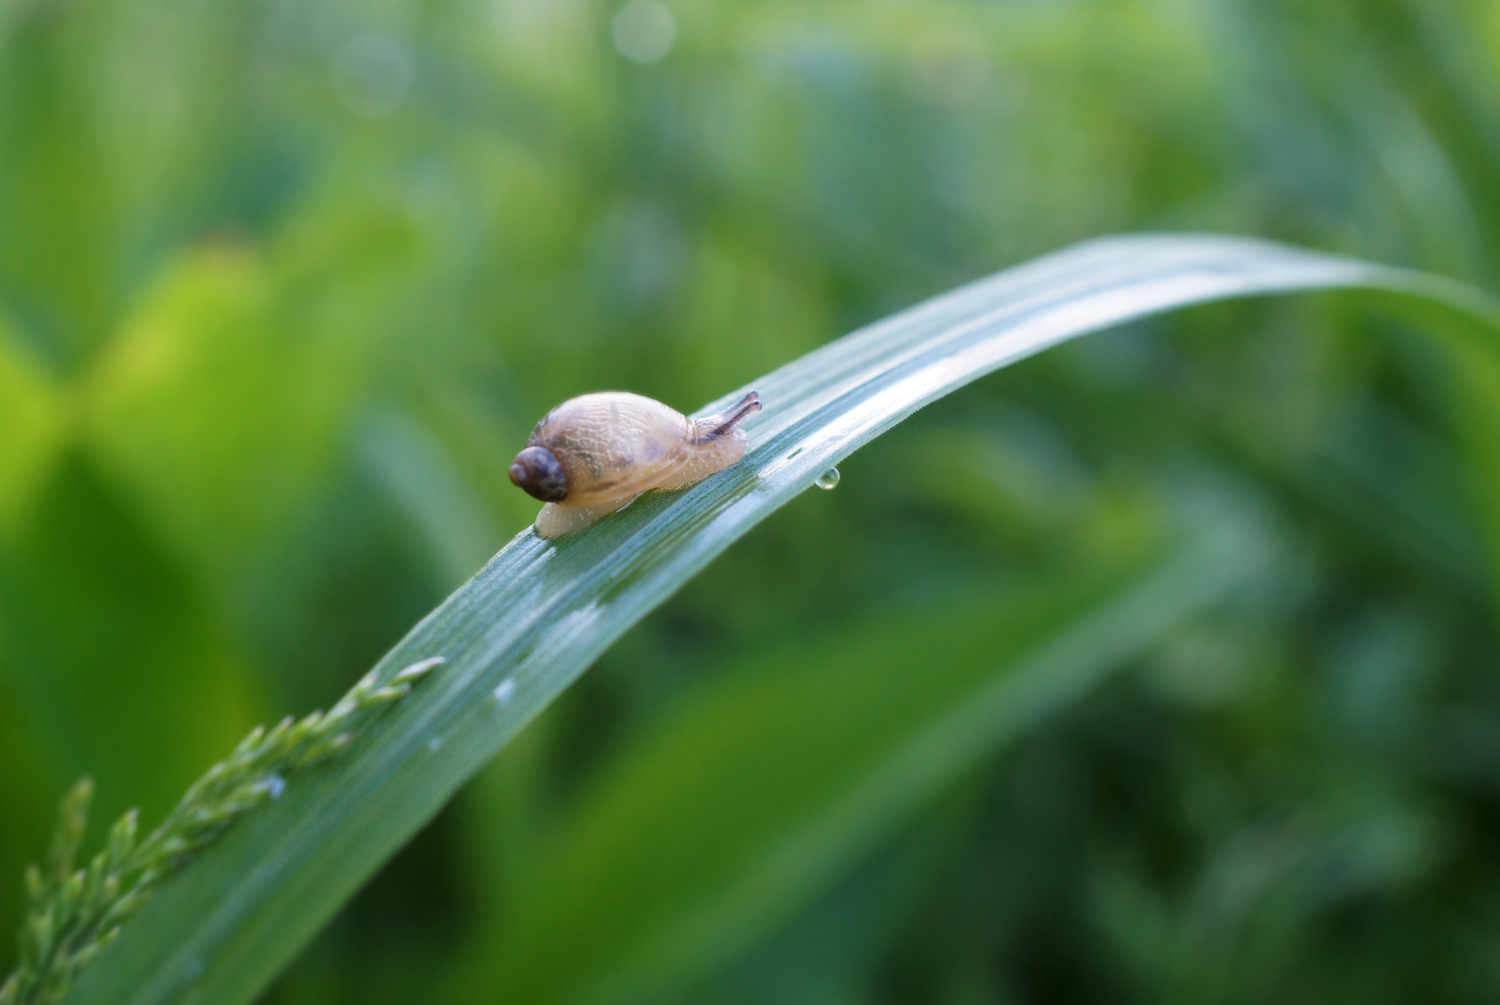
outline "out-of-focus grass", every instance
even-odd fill
[[[325,704],[532,513],[503,470],[534,418],[570,393],[621,385],[686,407],[894,307],[1078,237],[1131,228],[1256,232],[1494,284],[1500,26],[1486,4],[1380,1],[988,4],[668,4],[679,30],[665,58],[641,67],[612,47],[612,6],[581,4],[316,5],[89,0],[8,5],[0,23],[0,931],[14,927],[19,865],[40,853],[55,797],[85,770],[99,777],[103,817],[137,802],[154,815],[252,722]],[[919,417],[845,466],[845,488],[794,504],[636,631],[357,901],[273,992],[277,1001],[411,1001],[508,911],[481,876],[517,869],[620,751],[648,742],[663,712],[754,654],[999,574],[1062,573],[1183,476],[1215,475],[1261,492],[1302,549],[1301,572],[1244,609],[1213,618],[974,774],[841,879],[798,922],[705,977],[688,1000],[965,1000],[1494,998],[1495,780],[1500,777],[1491,570],[1471,475],[1494,470],[1486,392],[1458,400],[1419,342],[1340,304],[1227,306],[1148,323],[1025,365]]]

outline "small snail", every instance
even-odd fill
[[[648,489],[681,489],[737,462],[744,456],[749,441],[739,423],[762,408],[758,394],[752,391],[728,410],[715,416],[694,420],[653,399],[625,392],[605,392],[575,397],[552,409],[538,424],[508,470],[511,482],[545,503],[534,524],[542,538],[554,538],[579,529],[625,506]]]

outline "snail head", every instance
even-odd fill
[[[545,502],[560,502],[567,497],[567,488],[565,471],[556,456],[545,447],[531,446],[524,449],[518,454],[509,468],[509,475],[511,482],[535,498]]]

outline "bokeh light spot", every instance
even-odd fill
[[[663,58],[671,51],[677,36],[677,24],[671,12],[660,0],[630,0],[614,17],[611,28],[614,43],[618,51],[628,59],[641,64],[652,64]]]

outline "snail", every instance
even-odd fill
[[[722,414],[694,420],[651,398],[624,392],[604,392],[575,397],[554,408],[539,422],[509,468],[510,481],[545,504],[536,519],[535,529],[542,538],[553,538],[581,529],[603,516],[623,508],[646,490],[683,488],[741,460],[749,443],[740,423],[762,407],[757,393],[752,391]]]

